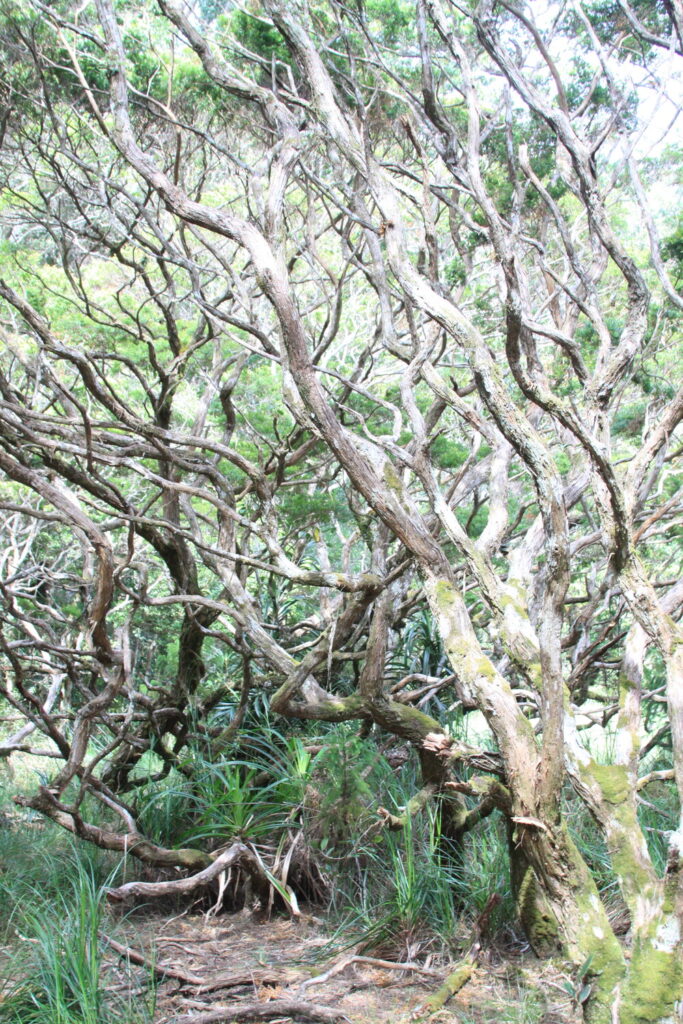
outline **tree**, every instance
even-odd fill
[[[129,802],[141,756],[153,746],[167,772],[225,691],[240,692],[229,736],[238,729],[254,691],[266,690],[272,711],[289,719],[363,722],[410,741],[420,753],[424,787],[414,805],[439,799],[451,841],[494,810],[506,818],[519,915],[535,950],[590,964],[589,1020],[630,1022],[680,1019],[683,824],[671,832],[666,870],[658,873],[638,818],[638,791],[664,777],[683,789],[683,638],[680,625],[680,444],[683,389],[676,390],[682,299],[675,286],[676,225],[657,192],[662,177],[673,195],[680,151],[648,155],[641,118],[654,92],[663,134],[675,114],[666,84],[683,44],[678,4],[550,4],[533,16],[520,4],[385,0],[303,5],[267,0],[258,9],[197,12],[164,0],[139,12],[107,0],[79,8],[30,6],[6,8],[4,104],[5,342],[0,430],[7,542],[3,588],[5,698],[27,722],[2,750],[25,749],[29,729],[48,736],[59,767],[30,805],[81,836],[157,863],[206,866],[204,852],[163,850],[141,836]],[[607,843],[631,924],[628,955],[614,934],[590,869],[570,836],[563,796],[567,783],[590,810]],[[388,666],[407,624],[426,607],[448,664],[395,681]],[[482,712],[496,748],[481,750],[453,741],[441,720],[414,705],[449,687],[465,710]],[[85,820],[85,792],[119,815],[118,833]],[[611,760],[595,753],[600,728],[615,739]],[[212,731],[216,757],[227,735]]]

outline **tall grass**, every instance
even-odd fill
[[[389,831],[381,826],[376,811],[381,804],[399,813],[421,786],[420,768],[414,755],[398,774],[391,769],[371,740],[361,740],[347,727],[338,727],[328,739],[327,753],[314,764],[312,784],[321,794],[306,825],[315,838],[331,883],[330,915],[338,925],[335,937],[396,956],[415,955],[420,948],[449,954],[466,944],[472,921],[494,892],[503,897],[497,911],[496,926],[510,923],[516,913],[511,895],[505,832],[490,821],[465,838],[463,849],[455,849],[442,834],[439,805],[429,804],[397,831]]]
[[[104,959],[100,933],[104,915],[103,888],[120,868],[109,856],[88,844],[80,842],[51,826],[14,818],[0,833],[0,941],[5,947],[5,957],[0,968],[0,1023],[5,1024],[140,1024],[151,1021],[154,987],[153,983],[148,1001],[118,995],[107,987],[108,969]]]
[[[104,1019],[103,1013],[104,999],[100,981],[101,965],[99,938],[101,907],[98,888],[90,871],[79,863],[69,891],[61,893],[54,900],[46,900],[38,890],[34,890],[31,905],[16,908],[14,918],[17,934],[23,945],[12,964],[19,978],[9,998],[0,1008],[0,1018],[29,1024],[101,1024]]]

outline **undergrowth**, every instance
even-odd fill
[[[101,930],[103,915],[103,894],[90,865],[80,859],[75,852],[66,870],[70,872],[64,889],[48,897],[38,888],[26,889],[24,897],[27,902],[14,906],[11,920],[18,943],[6,966],[3,997],[0,1003],[0,1021],[10,1024],[147,1024],[152,1021],[154,1006],[154,978],[149,979],[149,999],[131,996],[129,983],[120,988],[106,983],[110,973],[104,962]]]
[[[417,756],[406,748],[400,769],[393,768],[386,737],[359,734],[357,726],[346,724],[330,727],[321,735],[282,735],[267,719],[245,733],[217,759],[201,742],[190,747],[176,770],[152,782],[158,767],[151,753],[140,764],[135,810],[142,830],[159,844],[215,850],[237,840],[251,844],[296,896],[328,911],[332,945],[357,945],[386,956],[413,957],[427,950],[436,955],[455,956],[471,943],[472,926],[494,893],[499,899],[489,922],[489,938],[518,937],[509,871],[508,840],[503,819],[495,814],[474,828],[456,849],[442,834],[439,804],[428,804],[395,832],[386,827],[377,811],[381,805],[398,816],[422,785]],[[84,1004],[79,1016],[63,1017],[70,1024],[95,1024],[102,997],[94,978],[101,951],[91,932],[97,914],[101,913],[100,889],[121,861],[38,820],[0,829],[0,940],[21,933],[23,986],[11,996],[25,1007],[8,1022],[62,1020],[62,1001]],[[585,807],[570,790],[565,795],[565,811],[572,835],[593,873],[608,908],[616,914],[623,908],[606,846]],[[656,783],[639,806],[641,819],[656,866],[663,871],[666,852],[666,833],[678,810],[668,784]],[[53,977],[53,1004],[37,1002],[35,978]],[[236,887],[224,897],[226,910],[241,905]],[[66,933],[79,961],[70,964],[62,941]],[[108,1005],[109,1021],[116,1011]]]
[[[121,859],[75,838],[26,812],[21,814],[2,801],[0,841],[0,1024],[148,1024],[152,1019],[155,985],[150,977],[147,998],[133,998],[125,994],[131,987],[127,985],[118,993],[108,983],[110,971],[105,961],[102,933],[104,910],[103,889],[122,873]]]
[[[289,865],[288,880],[302,896],[326,906],[333,935],[388,954],[405,955],[423,948],[450,955],[470,936],[472,919],[481,912],[493,892],[501,897],[491,925],[494,929],[511,928],[514,917],[503,823],[487,821],[465,838],[462,849],[454,850],[442,836],[439,806],[428,806],[397,832],[385,829],[377,812],[382,805],[398,815],[421,785],[416,755],[406,752],[407,762],[396,772],[373,736],[361,737],[354,725],[333,726],[321,737],[284,736],[268,725],[252,731],[215,763],[196,747],[187,756],[182,771],[172,771],[162,782],[140,788],[138,814],[145,831],[160,843],[214,848],[239,839]]]

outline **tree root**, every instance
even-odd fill
[[[110,900],[119,901],[131,896],[138,896],[146,898],[156,898],[186,894],[211,882],[230,867],[238,866],[244,869],[250,876],[255,890],[259,896],[267,896],[270,890],[270,882],[260,861],[248,847],[241,843],[234,843],[229,849],[221,854],[206,868],[186,878],[153,883],[133,881],[107,891],[107,895]]]
[[[352,955],[344,958],[325,972],[308,979],[299,986],[299,992],[311,986],[323,983],[355,963],[392,970],[397,970],[407,972],[415,972],[431,976],[442,977],[442,972],[410,962],[405,963],[389,961],[366,956]]]
[[[286,972],[268,969],[250,969],[240,972],[215,976],[204,981],[197,989],[196,995],[204,995],[224,989],[260,985],[272,985],[285,986],[290,984],[297,979]]]
[[[191,987],[197,990],[197,994],[205,994],[225,989],[259,985],[289,984],[296,978],[281,971],[266,969],[254,969],[209,977],[202,977],[173,966],[154,962],[138,951],[118,942],[103,933],[101,937],[114,952],[131,963],[146,969],[162,980],[169,979],[181,982],[183,986]]]
[[[289,1017],[314,1021],[319,1021],[329,1024],[348,1019],[341,1011],[327,1006],[286,998],[259,1002],[240,1004],[215,1010],[202,1014],[184,1016],[175,1018],[174,1024],[218,1024],[237,1021],[266,1020],[274,1018]]]
[[[173,967],[154,963],[137,951],[114,940],[108,936],[103,934],[102,939],[118,954],[132,963],[145,968],[161,979],[173,979],[195,987],[202,986],[205,979]]]

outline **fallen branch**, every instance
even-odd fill
[[[415,972],[431,976],[440,977],[443,972],[435,969],[426,967],[412,962],[395,962],[371,957],[359,956],[352,957],[352,962],[361,963],[379,968],[411,972]]]
[[[246,845],[235,842],[229,849],[221,854],[207,867],[195,874],[185,878],[155,883],[133,881],[107,891],[108,898],[112,900],[122,900],[129,896],[139,896],[147,898],[155,898],[189,893],[200,887],[207,885],[228,868],[237,864],[249,873],[260,895],[267,893],[269,888],[269,881],[259,861]]]
[[[118,954],[132,963],[145,968],[161,978],[171,978],[193,986],[200,986],[204,984],[205,979],[173,967],[154,963],[139,952],[114,940],[106,935],[101,935],[102,939]]]
[[[422,966],[411,962],[396,962],[358,955],[353,955],[345,958],[331,967],[328,971],[304,981],[299,987],[300,991],[310,986],[323,983],[341,972],[347,967],[353,964],[358,963],[379,968],[412,972],[416,972],[435,977],[442,977],[443,972]]]
[[[265,1020],[282,1017],[289,1017],[322,1022],[328,1024],[349,1019],[339,1010],[318,1004],[289,999],[277,999],[264,1002],[247,1003],[215,1010],[204,1014],[188,1015],[175,1018],[174,1024],[221,1024],[221,1022],[237,1022],[255,1020]]]
[[[253,969],[237,973],[220,975],[204,980],[198,990],[199,995],[224,989],[256,984],[263,985],[290,985],[296,978],[284,973],[266,969]]]
[[[476,958],[469,957],[456,966],[455,970],[448,975],[443,984],[425,1003],[423,1007],[418,1011],[420,1015],[430,1015],[441,1009],[449,999],[459,992],[469,980],[476,965]]]
[[[491,913],[502,897],[495,892],[489,898],[474,927],[474,940],[467,955],[447,977],[439,989],[420,1006],[413,1011],[412,1017],[414,1021],[422,1020],[442,1009],[446,1002],[460,991],[470,979],[477,964],[481,949],[481,936],[486,931]]]

